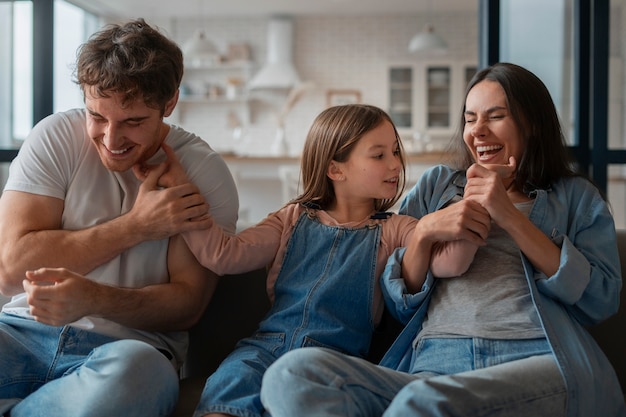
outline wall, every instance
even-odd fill
[[[331,89],[356,89],[361,91],[363,102],[386,108],[388,99],[386,91],[387,65],[395,60],[420,59],[408,55],[407,48],[410,38],[426,24],[426,16],[412,16],[390,15],[386,16],[299,16],[294,18],[294,57],[295,65],[303,81],[312,81],[315,85],[291,111],[286,121],[286,136],[289,142],[289,154],[296,155],[300,152],[307,131],[313,119],[326,105],[326,90]],[[209,109],[191,111],[184,120],[184,127],[202,136],[217,150],[223,152],[235,151],[249,155],[267,155],[276,134],[275,115],[282,106],[286,94],[258,94],[252,104],[252,122],[239,141],[235,141],[223,114]],[[176,19],[165,23],[165,29],[181,46],[199,27],[224,51],[230,42],[245,42],[250,46],[254,60],[260,66],[265,60],[268,17],[236,17],[238,18]],[[450,46],[449,59],[477,60],[477,16],[459,12],[430,16],[429,21],[434,24],[436,31],[445,37]],[[163,26],[163,22],[156,23]]]

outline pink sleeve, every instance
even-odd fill
[[[242,273],[268,266],[273,262],[281,245],[281,240],[285,226],[290,220],[284,211],[290,211],[282,209],[271,214],[256,225],[246,229],[235,235],[226,234],[215,222],[209,229],[185,233],[184,238],[191,250],[202,265],[219,275]]]
[[[468,270],[473,260],[478,247],[477,245],[467,240],[458,240],[456,241],[442,242],[434,246],[431,258],[431,264],[430,269],[435,277],[443,278],[456,277],[461,275]]]

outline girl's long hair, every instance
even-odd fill
[[[385,121],[389,122],[393,127],[400,151],[400,157],[402,166],[396,195],[391,199],[374,200],[375,211],[386,211],[395,204],[402,194],[405,182],[405,156],[400,137],[389,115],[378,107],[362,104],[351,104],[331,107],[320,113],[314,121],[308,133],[303,149],[301,160],[301,171],[300,178],[303,192],[291,202],[300,203],[315,203],[323,209],[327,209],[336,198],[332,182],[327,175],[328,169],[332,161],[343,162],[347,160],[354,147],[364,134],[375,128]]]

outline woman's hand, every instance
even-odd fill
[[[516,167],[515,163],[515,159],[511,156],[509,165],[486,165],[474,164],[466,171],[467,183],[465,187],[464,199],[474,201],[478,203],[487,210],[492,220],[502,227],[508,221],[520,214],[513,204],[505,187],[505,183],[509,187],[515,185],[512,181]]]
[[[495,223],[508,233],[537,270],[549,277],[558,271],[560,259],[560,249],[528,219],[529,218],[516,208],[504,184],[505,183],[515,185],[511,182],[503,181],[502,175],[508,172],[508,167],[515,166],[514,158],[509,165],[503,165],[495,167],[490,165],[483,166],[476,164],[472,165],[467,171],[467,182],[464,199],[477,202],[485,208]]]
[[[428,214],[422,217],[416,226],[415,235],[428,240],[432,243],[459,240],[464,239],[481,246],[485,244],[485,240],[488,236],[491,224],[491,220],[488,212],[480,204],[475,201],[464,199],[447,207]]]
[[[508,164],[485,164],[481,165],[489,170],[497,173],[501,178],[505,188],[509,186],[514,179],[516,172],[516,162],[515,157],[511,156],[509,159]]]

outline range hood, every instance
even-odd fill
[[[277,16],[271,18],[268,25],[267,50],[267,58],[263,67],[252,79],[249,84],[249,89],[289,89],[300,83],[300,79],[293,64],[293,23],[291,18],[286,16]]]

